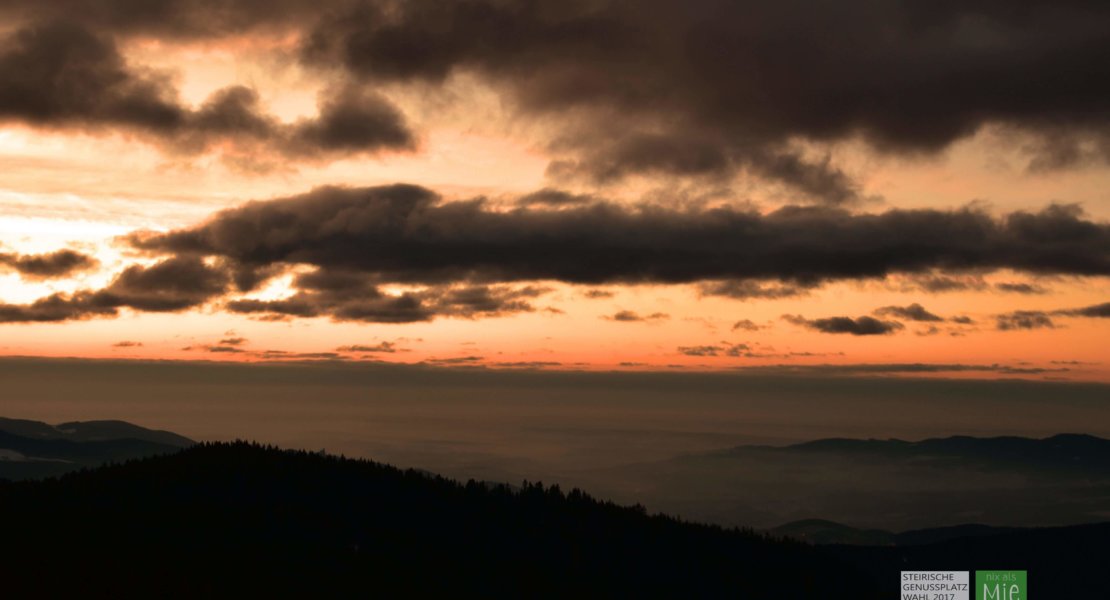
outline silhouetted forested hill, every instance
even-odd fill
[[[576,491],[568,493],[534,484],[515,489],[477,481],[464,485],[424,473],[364,461],[236,443],[199,445],[180,452],[66,475],[59,479],[0,483],[0,512],[5,518],[0,556],[0,597],[451,597],[627,597],[792,599],[807,598],[866,600],[897,597],[899,570],[1027,569],[1030,582],[1047,598],[1110,597],[1110,581],[1098,577],[1110,545],[1110,524],[1023,530],[906,547],[818,546],[769,538],[744,531],[692,524],[598,501]]]
[[[0,514],[6,515],[0,596],[29,593],[73,597],[194,597],[212,595],[322,597],[348,592],[358,596],[517,597],[634,597],[875,598],[871,580],[828,553],[799,543],[776,541],[752,533],[686,523],[595,500],[583,494],[533,484],[516,491],[481,483],[464,484],[373,463],[239,443],[196,446],[181,453],[70,474],[56,480],[0,484]]]

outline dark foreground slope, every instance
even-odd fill
[[[1035,598],[1065,599],[1110,598],[1110,579],[1106,575],[1106,567],[1110,562],[1110,522],[1063,527],[1039,528],[999,533],[995,535],[962,537],[932,544],[897,547],[833,546],[824,548],[868,571],[885,590],[884,597],[898,598],[895,577],[900,570],[915,571],[957,570],[964,571],[987,570],[1026,570]]]
[[[360,596],[612,596],[629,597],[876,598],[871,578],[845,565],[831,553],[798,543],[775,541],[750,533],[690,524],[594,500],[586,496],[533,485],[517,491],[474,483],[466,485],[373,463],[236,443],[195,446],[180,453],[66,475],[62,479],[0,484],[0,512],[5,518],[0,598],[29,593],[54,596],[149,597],[217,595],[322,597],[347,592]]]

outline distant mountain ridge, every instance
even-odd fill
[[[46,423],[32,420],[14,419],[0,417],[0,431],[28,438],[47,439],[62,439],[79,442],[130,439],[145,441],[183,448],[196,444],[193,440],[170,431],[148,429],[125,421],[115,420],[75,421],[50,425]]]
[[[726,451],[732,453],[750,450],[832,454],[881,459],[913,460],[921,464],[944,466],[946,461],[960,461],[964,467],[971,461],[977,461],[978,465],[1000,468],[1016,466],[1068,472],[1078,470],[1110,474],[1110,440],[1084,434],[1064,433],[1041,439],[1010,436],[982,438],[963,436],[932,438],[914,442],[895,439],[882,440],[872,439],[863,440],[840,438],[824,439],[782,447],[758,446],[742,446]]]
[[[978,524],[969,524],[913,530],[897,533],[879,529],[861,529],[823,519],[806,519],[781,525],[769,530],[771,534],[820,545],[838,544],[849,545],[894,546],[911,546],[929,544],[962,538],[980,537],[1031,530],[1034,528],[995,527]]]
[[[623,499],[636,498],[655,509],[701,521],[772,529],[781,525],[816,519],[852,524],[853,531],[822,527],[798,534],[848,542],[862,535],[868,541],[879,539],[874,530],[889,532],[923,530],[973,523],[994,527],[1042,527],[1087,523],[1110,519],[1110,440],[1085,434],[1066,433],[1044,438],[955,436],[917,441],[831,438],[783,446],[747,445],[591,472],[589,487]]]
[[[175,452],[195,444],[192,440],[171,432],[148,429],[122,421],[67,422],[54,426],[37,421],[0,418],[0,479],[20,480],[53,476],[82,468],[98,466],[108,462],[116,462]]]

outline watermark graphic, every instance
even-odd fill
[[[1028,600],[1027,571],[977,571],[975,581],[975,600]]]
[[[969,584],[970,580],[970,575],[968,571],[902,571],[900,583],[900,600],[970,600]]]

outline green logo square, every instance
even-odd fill
[[[1028,600],[1027,571],[976,571],[975,584],[975,600]]]

